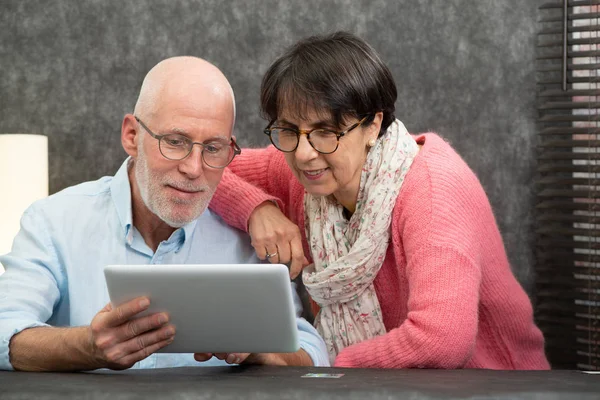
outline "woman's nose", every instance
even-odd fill
[[[297,147],[295,151],[295,156],[298,161],[304,162],[309,161],[317,157],[318,157],[319,153],[314,149],[307,139],[306,135],[300,135],[299,142]]]

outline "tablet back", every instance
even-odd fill
[[[143,315],[163,311],[170,313],[171,323],[177,327],[174,342],[160,351],[167,353],[219,352],[296,352],[299,348],[295,311],[288,268],[281,264],[213,264],[209,265],[108,265],[104,271],[111,303],[116,306],[141,295],[149,296],[152,305]]]

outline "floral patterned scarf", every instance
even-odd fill
[[[353,344],[381,335],[386,332],[373,282],[383,263],[390,238],[390,227],[393,208],[405,177],[419,149],[417,144],[400,121],[396,120],[370,150],[362,171],[356,209],[349,221],[344,218],[342,205],[332,196],[315,196],[305,193],[304,199],[306,231],[314,263],[303,270],[303,281],[312,298],[321,308],[315,320],[315,326],[327,345],[331,363],[342,349]]]

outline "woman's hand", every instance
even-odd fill
[[[291,262],[290,267],[290,275],[292,279],[296,278],[308,261],[304,255],[302,245],[302,241],[300,229],[281,212],[278,207],[271,202],[264,202],[254,209],[249,219],[249,227],[248,231],[252,240],[252,244],[258,257],[262,260],[267,259],[272,263],[280,263],[287,264]]]

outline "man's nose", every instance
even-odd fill
[[[300,135],[298,145],[295,151],[295,156],[298,161],[302,162],[306,162],[318,157],[319,153],[314,149],[307,139],[306,135]]]
[[[204,167],[202,157],[202,152],[203,148],[199,145],[198,146],[194,145],[191,152],[187,157],[180,161],[179,168],[180,172],[186,175],[189,179],[193,179],[197,178],[203,174],[203,169]]]

